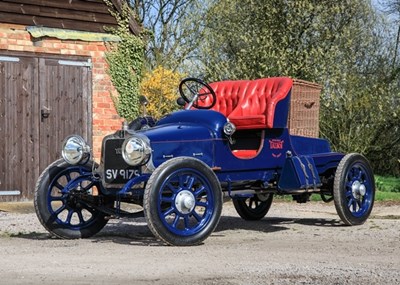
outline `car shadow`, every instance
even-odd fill
[[[242,219],[241,217],[224,216],[221,219],[216,231],[223,231],[235,229],[240,229],[247,230],[264,232],[269,233],[289,229],[289,226],[293,224],[299,224],[308,226],[323,227],[339,227],[344,226],[339,220],[335,219],[329,219],[307,218],[292,218],[270,217],[266,217],[260,220],[251,221]]]
[[[301,218],[266,217],[263,219],[256,221],[247,221],[239,217],[229,216],[221,216],[220,221],[212,236],[226,236],[225,231],[236,230],[253,231],[266,233],[270,233],[288,230],[295,224],[316,227],[345,227],[338,219]],[[164,246],[165,244],[157,240],[147,226],[143,219],[140,219],[141,223],[132,223],[131,220],[126,220],[122,219],[107,225],[102,231],[92,238],[93,242],[98,243],[103,243],[112,242],[120,244],[125,244],[141,246]]]
[[[254,221],[247,221],[239,217],[229,216],[221,216],[220,221],[212,236],[225,236],[224,231],[236,230],[255,231],[257,232],[270,233],[288,230],[295,224],[316,227],[345,227],[338,219],[299,218],[266,217],[260,220]],[[164,244],[156,239],[145,222],[144,218],[136,219],[124,219],[114,220],[106,225],[99,233],[88,239],[95,243],[109,243],[109,242],[121,244],[141,246],[164,246]],[[35,240],[40,240],[59,239],[47,233],[39,232],[28,232],[9,235],[12,237]]]

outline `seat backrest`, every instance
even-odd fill
[[[273,77],[254,80],[235,80],[215,82],[209,84],[216,93],[216,103],[211,109],[221,113],[232,121],[238,129],[243,129],[278,128],[286,127],[291,89],[293,82],[291,78],[285,77]],[[197,102],[199,106],[211,105],[211,96],[207,96],[206,98]],[[275,116],[278,111],[279,115]]]
[[[215,82],[209,84],[212,88],[216,94],[216,104],[210,109],[221,113],[228,118],[229,115],[236,107],[241,98],[245,95],[247,88],[251,82],[247,80],[234,80],[229,81],[225,81]],[[211,96],[209,96],[203,101],[199,100],[197,105],[204,106],[209,105],[211,100]]]
[[[292,79],[285,77],[274,77],[270,78],[264,78],[250,81],[246,93],[238,103],[234,110],[229,114],[228,118],[232,118],[232,121],[237,121],[238,127],[241,128],[260,128],[262,124],[264,128],[282,127],[286,127],[287,116],[288,112],[291,88],[293,83]],[[277,111],[278,103],[282,103],[279,109],[281,113],[275,116]],[[256,121],[258,124],[251,125],[251,121]],[[250,124],[246,126],[241,126],[241,124]],[[282,117],[278,121],[276,117]]]

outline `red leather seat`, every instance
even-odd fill
[[[270,128],[274,128],[274,122],[275,110],[278,103],[279,102],[287,97],[292,87],[292,79],[283,77],[276,77],[274,78],[268,78],[251,81],[248,87],[245,95],[232,112],[228,116],[229,120],[236,125],[237,129],[249,129]]]
[[[257,150],[234,150],[233,149],[232,154],[238,158],[245,159],[249,159],[253,158],[257,156]]]
[[[212,109],[221,113],[227,117],[239,129],[249,129],[274,128],[275,113],[277,104],[288,96],[293,84],[292,79],[285,77],[273,77],[254,80],[245,80],[225,81],[215,82],[210,84],[216,94],[217,100]],[[201,99],[198,103],[200,105],[208,105],[210,102],[210,95],[202,103]],[[286,107],[286,113],[289,112]],[[284,115],[287,119],[287,114]]]
[[[225,116],[228,117],[231,112],[237,107],[240,98],[244,97],[248,86],[251,82],[247,80],[237,80],[233,81],[226,81],[214,82],[209,84],[216,93],[216,104],[210,109],[221,113]],[[209,105],[211,98],[209,95],[203,102],[199,100],[199,105]]]

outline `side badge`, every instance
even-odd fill
[[[278,139],[270,139],[269,142],[271,151],[272,150],[283,150],[284,144],[284,140]],[[280,152],[276,153],[272,152],[272,157],[277,158],[281,157],[282,155],[282,153]]]

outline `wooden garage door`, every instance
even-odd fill
[[[0,52],[0,117],[1,121],[0,130],[0,191],[21,191],[21,196],[0,196],[0,201],[10,201],[22,199],[32,199],[35,182],[42,170],[50,163],[60,157],[60,147],[65,136],[72,134],[80,134],[90,142],[91,138],[91,74],[88,61],[40,57],[2,55]]]

